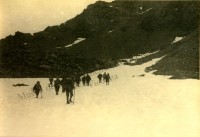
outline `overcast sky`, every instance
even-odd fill
[[[16,31],[20,31],[26,33],[32,33],[44,30],[47,26],[58,25],[66,21],[71,18],[75,17],[76,15],[81,13],[88,5],[93,3],[97,1],[98,0],[0,0],[0,39],[5,37],[11,34],[13,36]],[[114,0],[103,0],[110,2]]]

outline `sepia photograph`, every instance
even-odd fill
[[[0,0],[0,137],[200,137],[200,112],[199,39],[199,25],[200,1],[164,1],[114,0]]]

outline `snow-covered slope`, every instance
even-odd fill
[[[166,77],[153,75],[150,73],[145,73],[144,69],[148,66],[154,65],[153,64],[160,59],[155,59],[142,65],[130,66],[121,65],[117,67],[106,70],[101,70],[91,73],[92,81],[92,86],[88,87],[77,87],[75,93],[75,104],[66,105],[66,95],[60,92],[56,97],[54,90],[46,91],[45,87],[48,85],[48,79],[40,78],[41,79],[0,79],[1,86],[0,91],[1,102],[0,103],[0,136],[48,136],[93,137],[172,137],[199,137],[199,129],[200,125],[199,120],[199,107],[198,103],[200,95],[199,90],[200,81],[196,80],[170,80]],[[104,73],[105,72],[110,73],[110,75],[114,77],[109,86],[102,84],[94,84],[94,82],[98,81],[96,77],[99,73]],[[43,98],[36,99],[34,94],[32,94],[30,89],[34,84],[38,80],[41,82],[43,89]],[[12,85],[17,83],[23,83],[31,85],[26,87],[13,87]],[[26,99],[21,99],[21,96],[25,95]],[[143,78],[139,76],[143,74]]]

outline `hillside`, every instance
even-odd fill
[[[180,41],[171,45],[171,49],[164,58],[152,66],[147,68],[147,72],[149,70],[156,70],[154,73],[154,74],[159,75],[170,75],[172,79],[189,79],[187,78],[199,79],[199,34],[198,32],[195,32],[190,35],[186,37]]]
[[[195,31],[190,34],[190,35],[183,37],[179,37],[179,40],[175,40],[168,46],[165,49],[154,52],[155,53],[141,55],[139,56],[144,56],[141,58],[137,57],[129,59],[128,61],[124,60],[126,65],[134,66],[136,65],[140,65],[153,59],[157,58],[161,58],[162,59],[155,64],[146,68],[146,72],[150,72],[153,71],[153,74],[160,75],[164,75],[168,76],[172,79],[199,79],[199,31]]]
[[[45,30],[32,34],[25,34],[21,32],[16,32],[15,36],[9,36],[0,41],[0,50],[1,60],[0,64],[1,68],[0,73],[0,77],[46,77],[50,75],[71,75],[75,73],[79,73],[81,74],[104,68],[112,67],[117,65],[117,60],[121,58],[128,58],[138,54],[160,50],[164,49],[173,42],[176,36],[186,36],[198,28],[198,19],[199,15],[198,8],[198,2],[132,2],[128,1],[124,2],[120,1],[115,1],[110,3],[99,1],[94,4],[88,6],[83,12],[72,19],[65,22],[57,26],[48,26]]]

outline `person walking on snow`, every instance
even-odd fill
[[[101,83],[103,75],[101,74],[100,74],[97,76],[99,80],[99,83]]]
[[[110,77],[109,73],[107,73],[105,80],[106,78],[106,85],[109,85]]]
[[[82,77],[82,81],[84,87],[86,82],[86,77],[85,75]]]
[[[54,82],[55,92],[56,90],[56,94],[57,96],[60,88],[60,81],[58,77]]]
[[[106,79],[106,72],[104,72],[103,76],[103,80],[105,83]]]
[[[81,79],[80,76],[76,76],[75,81],[77,86],[79,87]]]
[[[67,100],[67,104],[70,104],[70,102],[73,103],[72,99],[73,95],[73,90],[75,89],[74,82],[71,78],[67,78],[66,83],[66,94]]]
[[[60,82],[60,84],[62,88],[62,93],[64,93],[66,89],[66,78],[64,76]]]
[[[37,99],[40,91],[41,92],[42,92],[42,88],[39,81],[36,81],[38,82],[34,85],[33,90],[35,92],[36,96]]]
[[[91,78],[87,73],[86,80],[87,86],[89,86],[91,79]]]
[[[50,82],[49,87],[53,87],[53,78],[51,76],[49,79]]]

